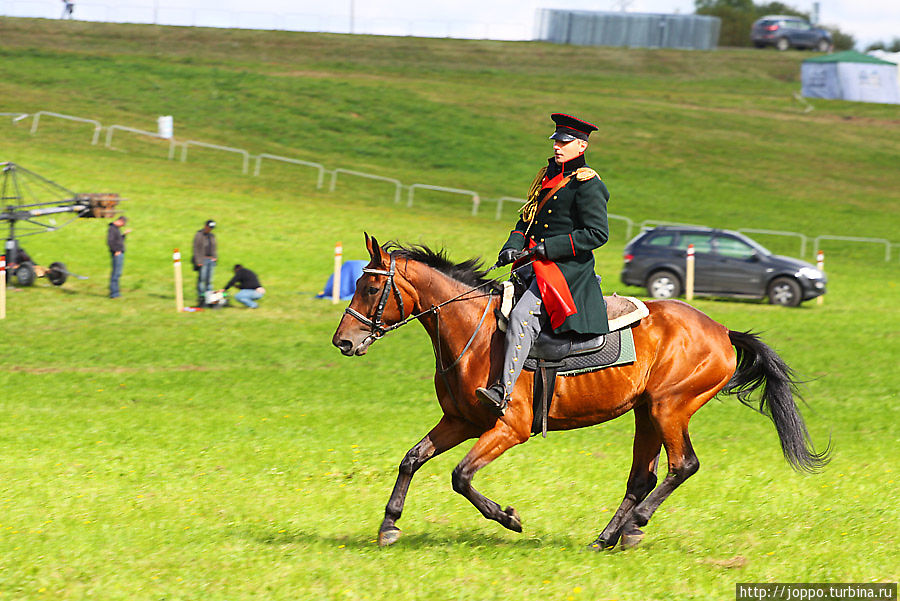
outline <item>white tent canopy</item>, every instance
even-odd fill
[[[839,99],[843,100],[878,103],[900,104],[900,87],[898,87],[898,67],[893,63],[854,51],[846,51],[805,60],[801,67],[802,96],[812,98]]]
[[[900,52],[889,52],[882,50],[874,50],[867,53],[871,56],[893,63],[897,66],[898,74],[897,72],[898,85],[898,89],[900,89]]]

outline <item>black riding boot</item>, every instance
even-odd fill
[[[498,417],[502,417],[505,413],[508,403],[507,398],[504,396],[503,387],[498,383],[487,388],[481,387],[477,388],[475,394],[479,401],[488,408]]]

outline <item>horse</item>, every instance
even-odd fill
[[[635,362],[559,379],[547,419],[548,430],[559,431],[592,426],[634,412],[633,461],[622,502],[606,527],[588,547],[597,550],[634,547],[644,538],[644,529],[657,509],[675,489],[699,470],[699,461],[691,445],[688,427],[691,416],[718,393],[735,395],[743,404],[768,416],[774,422],[785,458],[797,471],[816,472],[829,461],[830,447],[817,453],[795,401],[798,383],[790,367],[754,333],[731,331],[692,306],[679,300],[646,301],[650,313],[632,328],[636,358]],[[443,414],[437,424],[404,456],[379,529],[378,542],[381,547],[395,543],[402,534],[397,526],[413,476],[427,461],[467,440],[478,439],[452,472],[452,489],[470,501],[486,517],[517,533],[522,531],[522,520],[514,507],[502,507],[477,491],[472,484],[476,472],[531,436],[533,374],[524,370],[514,388],[505,415],[498,417],[476,399],[474,389],[497,380],[502,360],[504,336],[492,314],[500,306],[499,286],[477,258],[454,264],[445,251],[393,242],[380,246],[375,238],[365,234],[370,260],[356,284],[356,290],[331,340],[344,356],[364,356],[371,344],[395,329],[418,319],[432,341],[436,360],[434,387]],[[662,447],[666,451],[668,471],[661,483],[657,484],[657,469]],[[757,389],[761,392],[758,408],[749,397]]]

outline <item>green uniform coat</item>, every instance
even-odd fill
[[[576,313],[568,316],[560,327],[555,329],[555,333],[572,332],[587,334],[603,334],[609,331],[605,302],[595,274],[593,250],[605,244],[609,236],[607,213],[608,190],[597,174],[583,182],[573,176],[577,169],[584,166],[584,159],[581,155],[563,166],[564,177],[573,174],[570,181],[543,205],[531,225],[520,219],[502,249],[522,250],[529,247],[529,239],[545,245],[547,258],[557,266],[565,279],[576,307]],[[551,158],[548,174],[560,170]]]

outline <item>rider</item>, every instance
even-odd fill
[[[499,380],[488,387],[476,389],[476,397],[499,417],[505,413],[509,397],[534,341],[547,321],[554,333],[603,334],[609,331],[605,304],[594,269],[593,251],[608,240],[607,204],[609,192],[597,173],[586,166],[584,156],[590,133],[597,130],[596,126],[570,115],[555,113],[550,116],[557,128],[552,135],[554,155],[536,176],[518,222],[499,254],[498,266],[518,262],[517,275],[528,288],[510,313],[506,334],[503,365]]]

